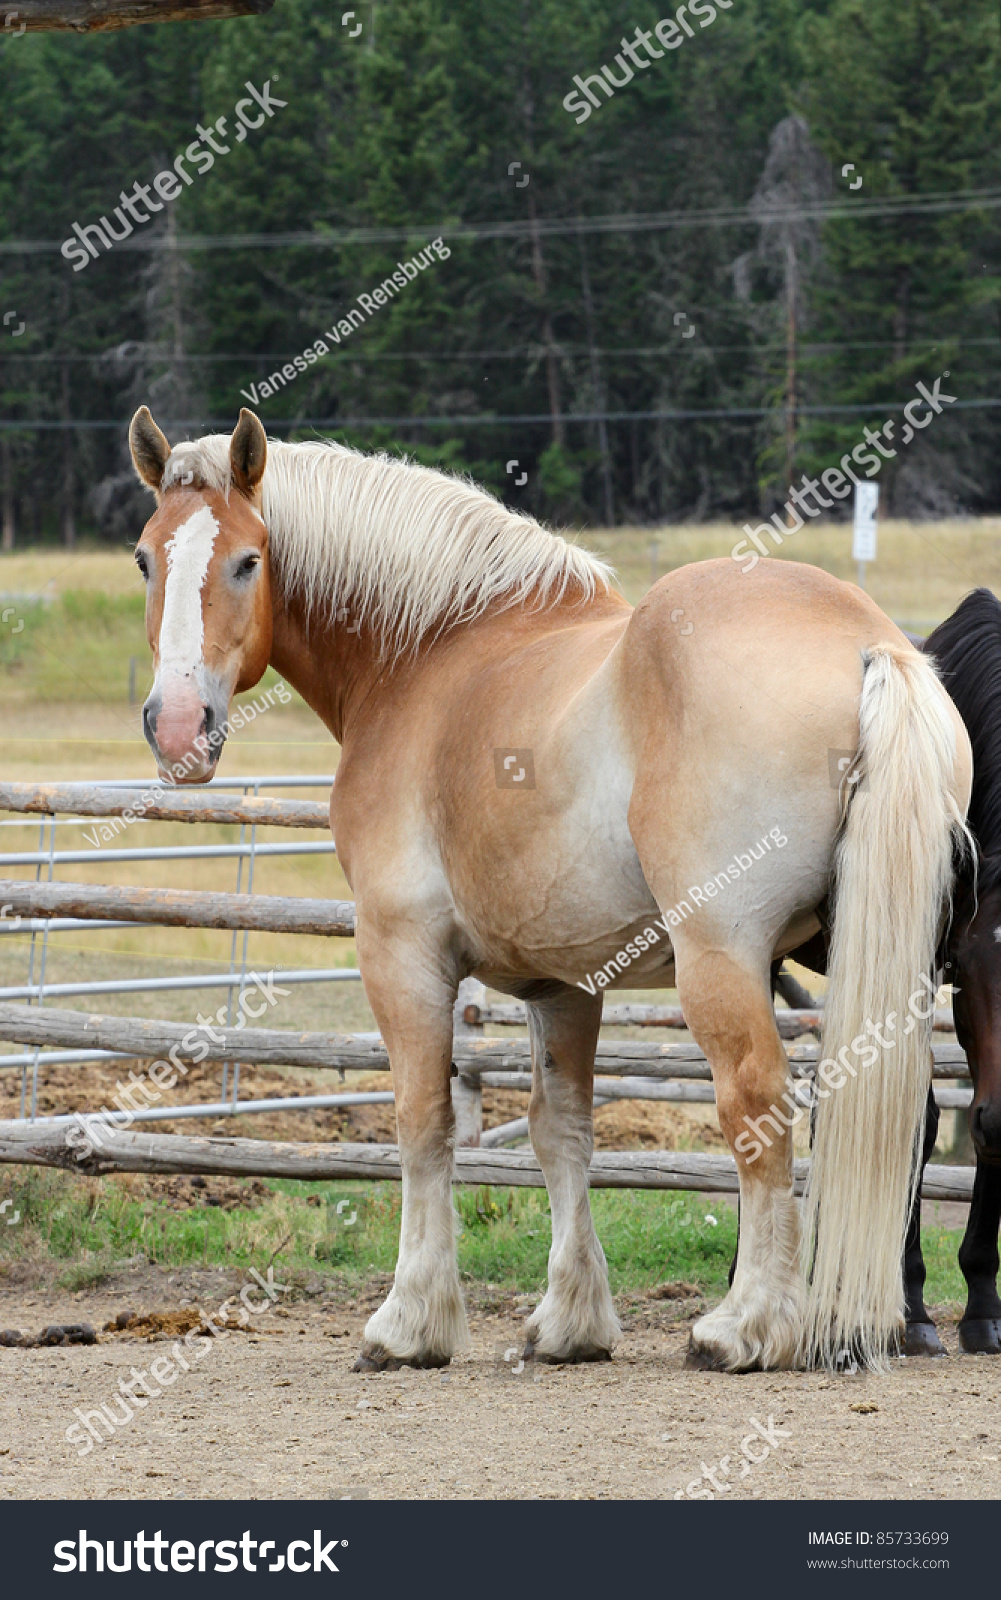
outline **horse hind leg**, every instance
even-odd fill
[[[959,1328],[960,1349],[965,1353],[1001,1354],[1001,1303],[997,1290],[997,1277],[999,1268],[998,1231],[1001,1220],[1001,1166],[989,1165],[978,1159],[968,1225],[959,1253],[960,1265],[968,1286],[968,1301]]]
[[[942,1356],[946,1354],[933,1322],[926,1309],[923,1296],[926,1272],[921,1245],[921,1186],[919,1182],[912,1206],[905,1243],[904,1258],[904,1276],[906,1324],[902,1352],[908,1356]],[[923,1147],[920,1158],[922,1172],[934,1149],[940,1118],[939,1109],[934,1098],[934,1091],[930,1087],[926,1117]]]
[[[776,991],[780,994],[789,1006],[798,1009],[812,1009],[816,1003],[810,993],[789,973],[784,970],[782,958],[772,962],[770,973],[770,986],[773,1011]],[[737,1266],[738,1252],[736,1248],[728,1272],[728,1286],[732,1288]],[[738,1238],[740,1222],[740,1203],[738,1194]]]
[[[799,1260],[799,1215],[792,1182],[792,1126],[803,1114],[792,1097],[787,1062],[772,1012],[767,969],[759,974],[735,956],[719,950],[689,949],[679,939],[676,949],[678,991],[688,1026],[711,1063],[720,1124],[737,1163],[740,1186],[740,1234],[737,1259],[729,1292],[720,1305],[694,1324],[689,1363],[731,1371],[793,1366],[802,1329],[805,1295]]]
[[[610,1291],[606,1261],[594,1227],[589,1200],[589,1169],[593,1146],[593,1066],[601,1014],[601,999],[561,986],[528,1001],[528,1011],[533,1070],[533,1085],[529,1116],[531,1141],[546,1180],[552,1219],[548,1291],[526,1326],[525,1358],[557,1362],[608,1359],[621,1334]]]

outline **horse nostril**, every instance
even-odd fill
[[[221,726],[217,710],[210,704],[203,704],[202,709],[203,713],[199,737],[199,742],[203,749],[205,756],[212,761],[217,761],[225,740],[225,722]]]
[[[143,723],[145,735],[149,741],[155,740],[157,718],[155,710],[151,710],[150,704],[148,702],[143,709]]]

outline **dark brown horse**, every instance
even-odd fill
[[[978,844],[978,862],[961,864],[955,882],[953,915],[943,951],[943,978],[953,985],[956,1033],[967,1056],[975,1092],[968,1119],[976,1156],[974,1192],[959,1260],[968,1288],[967,1305],[958,1331],[962,1351],[1001,1354],[1001,1301],[997,1292],[999,1224],[1001,1220],[1001,604],[990,590],[980,588],[967,596],[953,615],[933,632],[922,648],[935,659],[944,682],[968,729],[974,753],[974,780],[968,822]],[[925,1272],[920,1240],[920,1208],[915,1203],[904,1254],[909,1353],[942,1353],[942,1347],[923,1303]],[[939,1112],[930,1094],[923,1159],[927,1160],[934,1146]]]

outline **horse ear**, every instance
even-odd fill
[[[166,438],[154,421],[148,408],[143,404],[135,414],[129,428],[129,445],[134,466],[139,478],[150,488],[159,491],[165,466],[170,454],[170,447]]]
[[[267,439],[262,424],[255,414],[245,408],[241,408],[239,419],[231,439],[230,454],[232,478],[237,489],[248,496],[252,496],[264,474],[267,458]]]

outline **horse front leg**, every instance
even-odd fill
[[[388,937],[382,927],[377,938],[360,922],[357,946],[367,995],[389,1054],[395,1096],[402,1178],[402,1209],[399,1250],[393,1288],[365,1327],[356,1372],[402,1366],[435,1367],[447,1365],[452,1355],[469,1344],[468,1328],[458,1274],[452,1184],[454,1161],[454,1117],[450,1089],[454,1002],[458,984],[447,975],[447,960],[429,955],[425,930],[412,938]]]
[[[996,1289],[999,1266],[998,1231],[1001,1220],[1001,1166],[986,1164],[978,1157],[968,1224],[959,1253],[959,1262],[968,1286],[968,1302],[959,1326],[960,1349],[967,1353],[1001,1354],[1001,1300]]]
[[[921,1182],[919,1177],[908,1225],[903,1262],[906,1324],[903,1349],[907,1356],[944,1356],[946,1352],[924,1303],[923,1293],[926,1275],[921,1244]],[[920,1159],[922,1173],[934,1150],[939,1126],[940,1112],[934,1097],[934,1089],[930,1086],[926,1116],[923,1146]]]
[[[621,1333],[610,1292],[606,1260],[594,1227],[589,1200],[589,1169],[593,1146],[593,1068],[603,1000],[562,985],[547,986],[543,992],[527,997],[533,1073],[529,1120],[532,1145],[543,1171],[550,1200],[552,1232],[547,1293],[526,1326],[525,1358],[561,1362],[608,1359]]]

